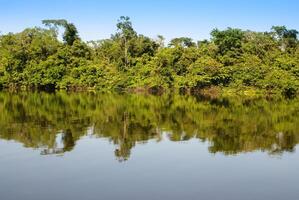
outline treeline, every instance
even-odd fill
[[[285,26],[273,26],[270,32],[256,32],[230,28],[223,30],[214,29],[211,33],[211,39],[195,42],[190,38],[183,37],[172,39],[167,46],[162,35],[154,39],[138,34],[134,29],[129,17],[121,17],[117,24],[117,32],[108,39],[86,42],[81,40],[75,25],[65,20],[43,20],[44,28],[29,28],[19,33],[12,33],[0,35],[0,87],[5,88],[61,89],[74,90],[82,89],[109,90],[161,90],[174,89],[186,91],[198,91],[209,88],[221,88],[225,90],[234,92],[251,91],[260,91],[266,93],[281,93],[289,96],[298,94],[299,88],[299,55],[298,30],[288,30]],[[63,42],[58,39],[59,29],[63,30]]]

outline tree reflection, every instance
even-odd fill
[[[284,99],[242,98],[210,98],[199,96],[161,95],[162,96],[140,95],[96,94],[90,93],[68,94],[63,92],[54,94],[40,93],[22,93],[18,94],[8,93],[0,93],[0,139],[20,141],[26,147],[42,149],[41,155],[60,154],[72,151],[80,138],[88,134],[88,130],[92,127],[92,135],[101,138],[107,138],[116,146],[115,155],[119,161],[125,161],[130,157],[132,148],[138,143],[145,143],[152,139],[160,141],[164,133],[168,133],[167,137],[172,141],[185,141],[196,138],[202,141],[210,141],[209,152],[214,153],[235,154],[260,150],[273,154],[280,154],[286,151],[290,152],[294,151],[299,139],[299,99],[288,100]]]

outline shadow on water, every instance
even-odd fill
[[[145,143],[152,139],[160,141],[167,132],[168,139],[174,142],[195,139],[202,141],[210,141],[209,152],[214,153],[221,153],[228,155],[256,151],[264,151],[270,154],[281,154],[285,152],[293,152],[299,141],[299,99],[268,99],[260,98],[256,99],[236,98],[211,98],[202,96],[176,95],[165,94],[156,96],[151,95],[121,94],[69,93],[60,92],[56,93],[16,93],[1,92],[0,97],[0,140],[12,140],[22,143],[24,147],[41,149],[41,155],[61,154],[72,151],[75,147],[77,142],[84,136],[89,135],[100,138],[106,138],[116,145],[115,156],[121,161],[129,159],[132,150],[137,143]]]

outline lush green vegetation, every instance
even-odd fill
[[[59,89],[77,90],[82,89],[111,90],[150,90],[173,89],[191,91],[198,91],[208,88],[221,88],[232,92],[259,91],[270,93],[281,93],[287,95],[294,95],[298,93],[299,87],[299,45],[296,30],[290,30],[283,26],[274,26],[270,32],[256,32],[230,28],[223,30],[214,29],[211,33],[211,39],[195,42],[190,38],[182,37],[171,40],[166,46],[162,35],[154,39],[136,33],[128,17],[121,17],[117,24],[117,32],[108,39],[97,41],[85,42],[81,40],[75,25],[64,20],[43,20],[44,28],[29,28],[20,33],[0,35],[0,88],[20,88]],[[63,42],[58,39],[59,27],[63,29]]]
[[[258,97],[236,98],[208,98],[200,96],[165,94],[159,96],[131,94],[123,94],[73,93],[59,92],[53,94],[43,93],[30,93],[22,92],[16,93],[1,92],[0,97],[0,139],[12,140],[20,142],[26,147],[43,149],[41,154],[58,154],[71,151],[75,148],[76,142],[86,135],[92,135],[96,137],[106,138],[116,145],[115,155],[121,160],[128,159],[132,148],[139,143],[145,143],[150,140],[160,141],[164,135],[174,142],[193,139],[209,142],[209,152],[214,153],[234,154],[259,150],[274,154],[280,154],[287,151],[293,152],[299,141],[299,98],[289,99],[277,97],[267,99]]]

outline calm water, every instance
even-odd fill
[[[1,92],[0,97],[0,200],[54,200],[59,199],[82,200],[108,200],[112,199],[131,200],[180,200],[184,199],[189,200],[299,200],[299,155],[296,149],[299,142],[299,99],[261,99],[221,98],[215,99],[199,97],[174,95],[152,96],[148,95],[76,94],[58,93],[54,94],[38,93],[26,93],[16,94]]]

